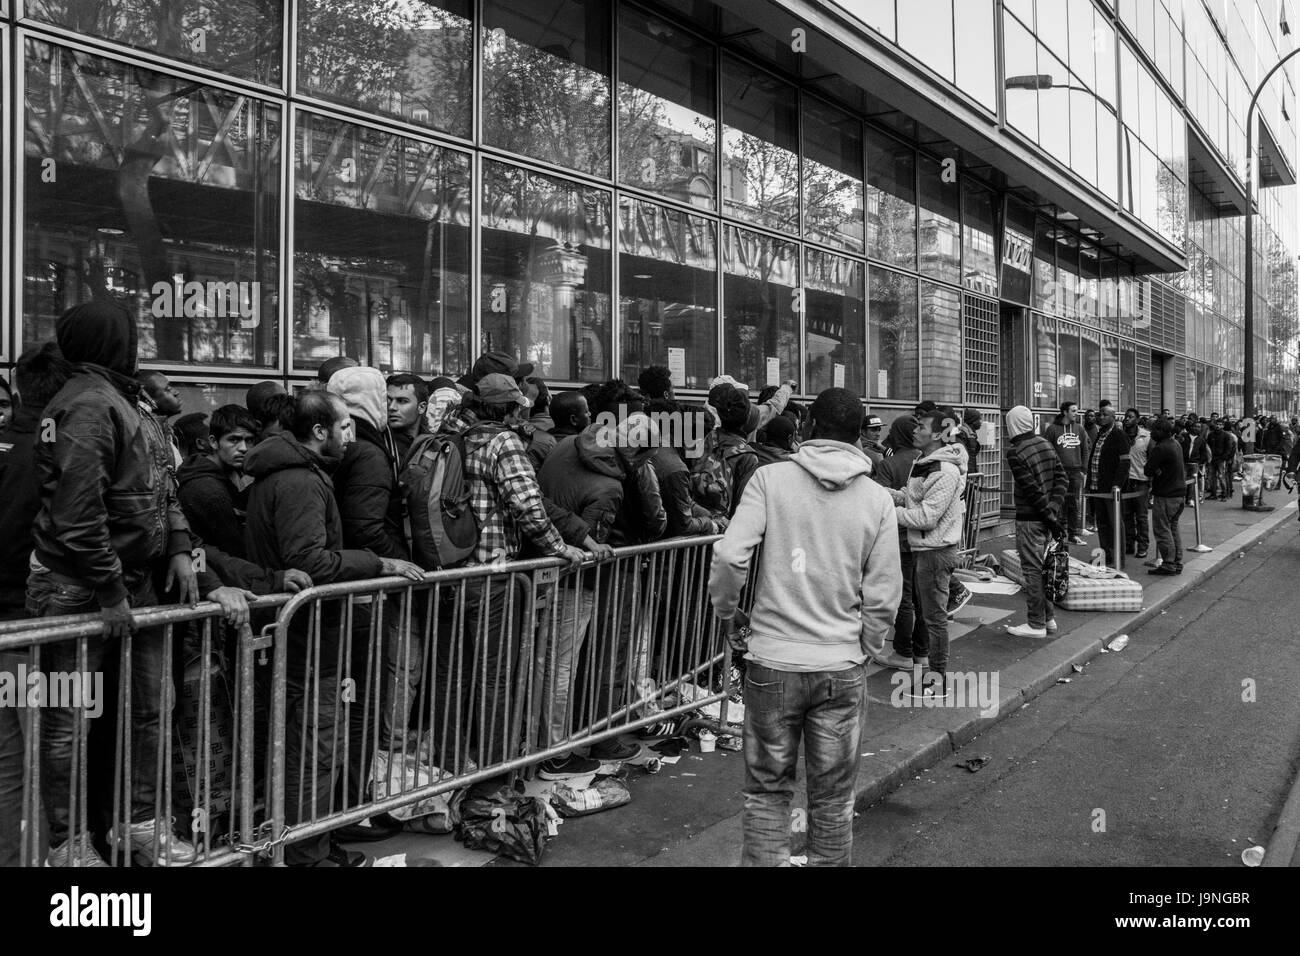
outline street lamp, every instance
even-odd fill
[[[1245,251],[1245,287],[1244,340],[1243,413],[1254,416],[1254,310],[1253,273],[1254,245],[1253,222],[1256,206],[1254,191],[1254,171],[1255,167],[1253,115],[1259,98],[1271,78],[1280,68],[1300,51],[1298,46],[1279,60],[1265,75],[1251,97],[1246,118],[1247,149],[1246,190],[1247,201]]]
[[[1130,132],[1120,121],[1116,107],[1087,88],[1079,85],[1055,85],[1052,74],[1028,74],[1007,77],[1004,82],[1005,89],[1044,90],[1052,89],[1073,90],[1089,93],[1113,115],[1127,138]],[[1125,151],[1125,158],[1128,192],[1128,207],[1133,210],[1133,199],[1132,151],[1131,144]]]

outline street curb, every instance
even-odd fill
[[[899,761],[884,769],[859,770],[856,786],[855,811],[865,810],[914,775],[933,766],[982,733],[1018,711],[1055,684],[1058,678],[1070,675],[1074,664],[1085,665],[1118,635],[1130,633],[1161,614],[1193,588],[1217,574],[1241,552],[1254,547],[1289,520],[1295,521],[1295,513],[1289,504],[1278,508],[1272,516],[1215,546],[1213,562],[1185,575],[1178,588],[1121,622],[1099,622],[1082,627],[1001,671],[1000,683],[1011,689],[1001,694],[997,715],[984,717],[964,711],[933,711],[940,715],[951,715],[937,727],[925,721],[910,726],[919,732]],[[1282,814],[1274,840],[1288,840],[1294,859],[1280,845],[1276,854],[1300,866],[1300,780],[1299,776]],[[1270,841],[1265,864],[1275,851]]]

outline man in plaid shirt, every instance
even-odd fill
[[[480,537],[468,564],[502,564],[517,558],[526,537],[546,556],[562,557],[575,567],[585,557],[583,549],[567,544],[547,514],[536,476],[522,439],[506,423],[513,412],[530,404],[511,376],[494,372],[479,379],[473,407],[455,408],[442,427],[465,435],[465,469]],[[463,666],[460,671],[462,686],[453,689],[449,672],[439,678],[439,710],[449,694],[460,701],[461,736],[479,767],[513,756],[505,724],[506,704],[526,615],[528,587],[526,578],[516,575],[469,579],[464,590]],[[454,607],[439,620],[441,629],[455,621]],[[442,649],[439,658],[451,660]],[[483,723],[474,724],[481,713]]]

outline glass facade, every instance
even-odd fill
[[[1244,222],[1189,171],[1188,127],[1243,177],[1245,92],[1291,44],[1268,0],[828,0],[876,44],[893,44],[920,83],[930,83],[1127,228],[1186,257],[1188,272],[1153,276],[1132,251],[872,98],[877,94],[791,50],[790,40],[702,2],[561,0],[243,0],[225,5],[197,0],[30,0],[0,5],[4,96],[0,300],[7,305],[0,359],[49,336],[62,310],[99,295],[118,296],[139,316],[142,361],[173,374],[198,406],[227,400],[261,377],[302,384],[325,358],[342,352],[383,369],[458,374],[485,348],[508,350],[562,386],[636,375],[650,363],[682,368],[679,389],[703,391],[723,371],[754,387],[795,378],[803,395],[843,384],[886,416],[923,398],[987,408],[1112,400],[1232,411],[1241,394]],[[1293,189],[1258,191],[1255,368],[1261,405],[1293,408],[1300,386]],[[1293,80],[1284,72],[1259,106],[1283,156],[1295,157]]]

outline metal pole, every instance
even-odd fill
[[[1122,495],[1119,486],[1114,486],[1112,492],[1113,531],[1112,532],[1115,558],[1115,570],[1123,570],[1124,563],[1123,532]]]
[[[1200,553],[1206,553],[1214,549],[1202,543],[1202,535],[1200,511],[1199,506],[1203,489],[1203,475],[1198,464],[1195,476],[1195,493],[1193,501],[1196,539],[1196,545],[1188,550]]]

